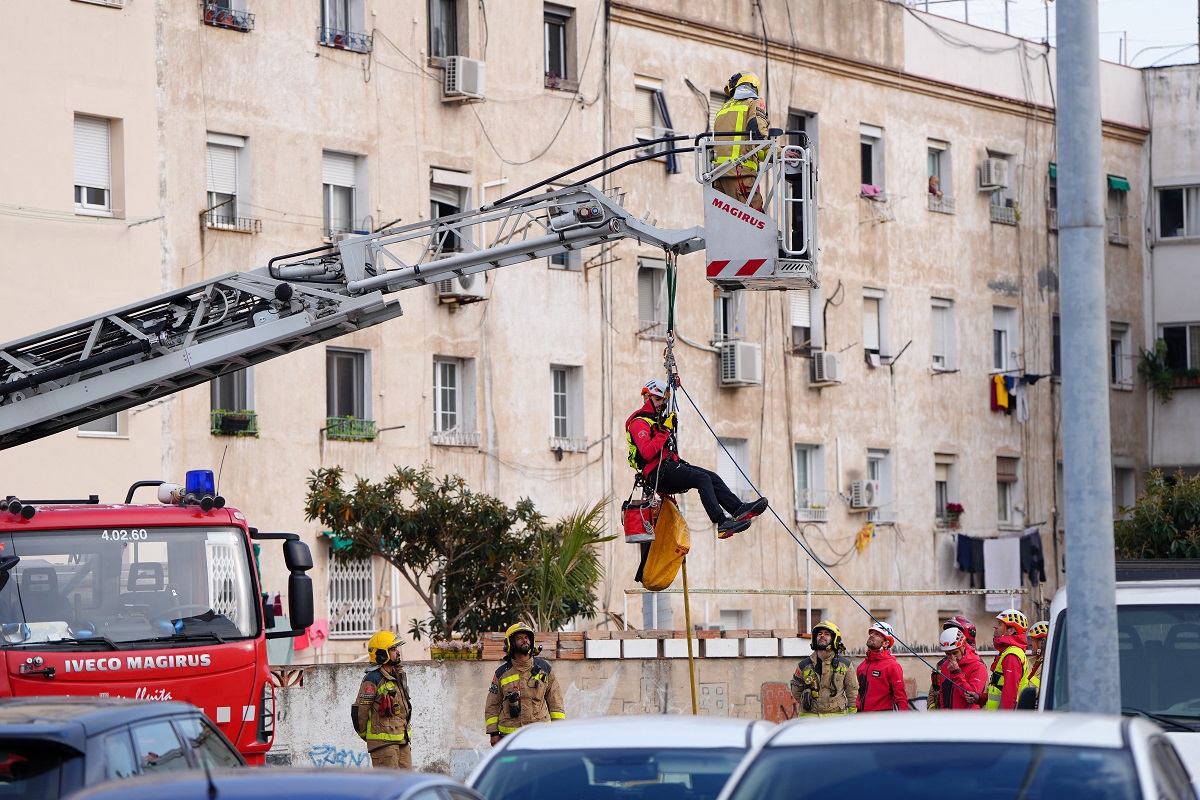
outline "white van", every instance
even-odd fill
[[[1165,730],[1193,777],[1200,777],[1200,561],[1149,560],[1145,561],[1117,561],[1116,595],[1121,677],[1121,704],[1125,713],[1143,715],[1157,722]],[[1070,710],[1068,693],[1066,629],[1067,588],[1060,589],[1053,598],[1039,700],[1039,710]]]

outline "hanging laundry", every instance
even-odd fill
[[[856,535],[856,547],[859,554],[863,553],[870,541],[875,535],[875,527],[874,522],[867,522],[859,531]]]
[[[1015,589],[1022,585],[1020,562],[1020,541],[1018,537],[983,539],[984,567],[984,589]],[[1017,599],[1014,595],[1000,594],[986,595],[985,607],[989,611],[1001,611],[1013,606]]]
[[[993,376],[992,381],[991,407],[993,411],[1002,411],[1008,409],[1009,399],[1003,376],[998,374]]]
[[[1005,389],[1008,396],[1008,402],[1005,413],[1011,415],[1015,409],[1015,392],[1017,384],[1017,380],[1016,376],[1006,375],[1004,377]]]
[[[1015,389],[1015,410],[1016,418],[1019,423],[1025,423],[1029,418],[1029,406],[1027,386],[1024,382],[1019,382]]]
[[[1020,539],[1020,566],[1021,572],[1028,575],[1030,584],[1035,587],[1046,581],[1044,554],[1040,532],[1035,526],[1024,530]]]
[[[956,539],[956,561],[960,570],[968,572],[970,576],[970,588],[977,588],[975,575],[979,575],[979,585],[983,586],[984,562],[983,539],[962,534],[957,534]]]

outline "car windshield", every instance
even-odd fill
[[[0,741],[0,799],[19,798],[23,800],[52,800],[59,797],[62,756],[58,751],[42,742],[37,743]]]
[[[1128,752],[1122,750],[1052,745],[944,742],[865,743],[776,747],[763,750],[739,780],[730,800],[795,800],[801,786],[805,797],[885,797],[889,800],[920,799],[949,795],[977,800],[1012,800],[1016,798],[1086,797],[1090,800],[1133,800],[1141,796],[1133,762]]]
[[[193,643],[198,638],[221,641],[257,636],[259,620],[248,551],[241,530],[232,527],[132,528],[16,532],[0,537],[0,550],[7,558],[0,597],[0,647],[17,646],[111,648],[124,643],[154,639]]]
[[[1117,610],[1121,703],[1126,712],[1168,717],[1190,727],[1200,727],[1200,681],[1195,680],[1200,671],[1200,605],[1120,605]],[[1067,674],[1068,649],[1066,640],[1067,616],[1064,610],[1056,622],[1052,655],[1053,662],[1044,681],[1048,692],[1047,707],[1059,710],[1069,710],[1069,698]]]
[[[568,797],[583,800],[714,800],[744,754],[742,749],[600,749],[588,751],[506,751],[489,764],[473,787],[489,800],[528,800],[532,797]]]

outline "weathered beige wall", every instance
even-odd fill
[[[498,661],[418,661],[406,665],[413,703],[413,768],[464,777],[490,745],[484,732],[483,707],[489,683]],[[276,690],[277,712],[275,741],[267,762],[300,766],[371,766],[363,742],[354,734],[349,713],[363,673],[362,665],[340,664],[303,668],[303,685]],[[562,689],[568,719],[612,715],[647,714],[689,714],[692,708],[687,659],[553,661],[553,669]],[[786,688],[797,663],[780,657],[749,659],[700,659],[696,661],[697,705],[700,714],[777,721],[795,716],[794,702]],[[911,696],[928,690],[928,669],[911,657],[901,657]]]

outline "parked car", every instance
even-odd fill
[[[141,777],[118,783],[95,786],[72,796],[70,800],[244,800],[483,800],[480,795],[448,777],[389,769],[310,768],[304,769],[264,767],[244,770],[189,771]]]
[[[27,697],[0,699],[0,798],[20,797],[41,800],[55,800],[85,786],[146,773],[186,769],[193,767],[223,767],[246,766],[245,760],[225,736],[206,719],[202,711],[187,703],[91,697]]]
[[[1090,800],[1139,800],[1145,798],[1196,800],[1196,789],[1172,744],[1155,724],[1140,718],[1085,714],[961,711],[943,711],[926,714],[858,714],[845,718],[785,723],[743,761],[724,789],[720,800],[793,800],[801,786],[806,797],[886,797],[890,800],[927,800],[932,797],[948,796],[977,799],[1086,797]]]
[[[738,763],[756,742],[763,740],[776,726],[759,720],[683,715],[633,715],[592,718],[527,726],[503,738],[477,766],[465,782],[489,800],[528,800],[532,798],[582,798],[597,800],[635,797],[639,800],[714,800]]]

